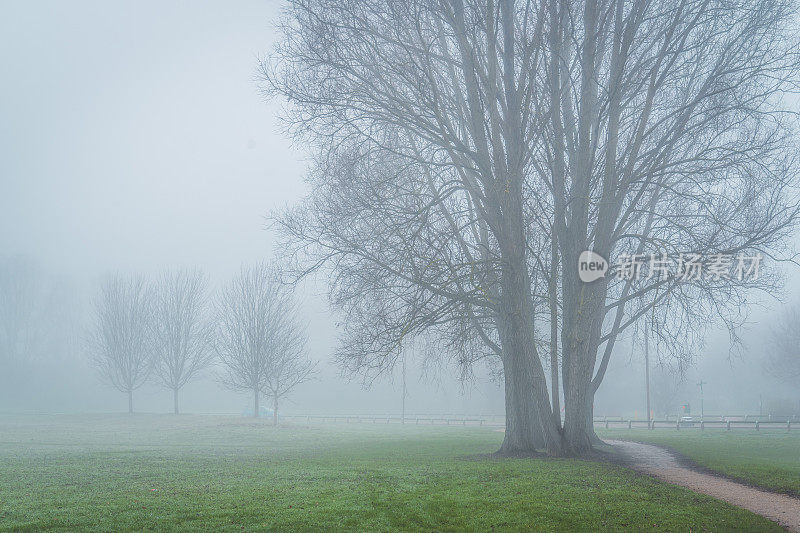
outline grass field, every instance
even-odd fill
[[[241,418],[155,415],[109,416],[70,416],[0,417],[0,531],[77,530],[151,530],[278,531],[355,530],[359,531],[618,530],[623,529],[780,531],[772,522],[707,497],[660,483],[611,464],[572,460],[496,459],[486,455],[497,449],[503,435],[491,429],[358,424],[317,426],[287,425],[276,429],[264,423]]]
[[[657,429],[650,431],[645,429],[623,430],[612,429],[599,431],[601,437],[650,442],[666,446],[682,454],[701,466],[739,480],[775,491],[788,493],[800,497],[800,431],[788,432],[776,429],[762,431],[746,430],[727,431],[716,429],[701,431],[694,428],[680,431],[672,429]]]

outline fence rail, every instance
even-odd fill
[[[722,417],[716,418],[698,418],[682,417],[674,419],[654,419],[649,421],[645,419],[625,419],[621,417],[595,417],[593,425],[608,428],[622,428],[633,429],[640,428],[644,429],[671,428],[676,430],[689,429],[722,429],[728,431],[739,429],[751,429],[757,431],[764,429],[782,429],[791,432],[793,424],[796,429],[800,424],[800,420],[793,416],[787,417],[768,419],[761,417],[750,418],[742,417],[735,419]]]
[[[690,418],[699,423],[701,418],[707,422],[714,421],[734,421],[753,422],[757,421],[766,422],[800,422],[800,415],[795,414],[791,415],[764,415],[742,414],[724,414],[722,415],[710,414],[702,416],[679,415],[674,414],[664,416],[663,420],[675,422],[677,419]],[[617,421],[626,421],[631,418],[615,415],[608,415],[606,416],[594,416],[594,422]]]
[[[404,417],[397,415],[281,415],[281,418],[310,422],[352,423],[390,424],[443,425],[482,426],[504,426],[504,416],[491,416],[481,417],[477,416],[417,415],[408,415]]]

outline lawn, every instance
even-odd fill
[[[231,417],[147,415],[127,415],[0,417],[0,531],[79,530],[146,530],[283,531],[354,530],[358,531],[565,530],[736,530],[781,531],[775,524],[748,512],[680,488],[669,486],[611,464],[574,460],[496,459],[486,455],[498,448],[503,434],[487,428],[371,424],[285,425],[276,429],[263,422]]]
[[[741,429],[728,432],[720,429],[709,429],[702,431],[696,428],[682,430],[658,429],[649,431],[645,429],[624,430],[606,429],[598,432],[601,437],[649,442],[666,446],[680,453],[703,467],[756,486],[800,496],[800,431],[788,432],[776,429],[758,431]]]

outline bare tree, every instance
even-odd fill
[[[180,270],[163,274],[155,288],[153,311],[153,350],[155,374],[162,385],[173,392],[175,415],[179,412],[178,394],[181,388],[212,362],[214,355],[211,345],[213,328],[207,313],[208,300],[207,293],[207,280],[201,271]]]
[[[277,336],[279,348],[272,351],[269,359],[265,382],[262,391],[266,396],[272,400],[273,412],[273,425],[277,425],[278,418],[279,400],[287,396],[299,385],[313,378],[315,374],[316,363],[306,358],[304,352],[306,339],[305,334],[300,325],[293,303],[289,300],[283,327]]]
[[[151,292],[142,277],[128,278],[116,275],[104,282],[95,304],[95,323],[89,338],[91,361],[106,382],[118,390],[127,394],[129,413],[133,413],[133,391],[145,383],[153,368],[151,329],[153,309]]]
[[[770,351],[765,360],[765,367],[768,372],[779,379],[795,384],[800,377],[800,310],[794,306],[785,310],[779,317],[773,326],[769,346]]]
[[[42,274],[35,264],[22,258],[0,258],[0,360],[7,364],[29,360],[42,354],[47,336],[52,331],[48,322],[49,291]]]
[[[318,157],[310,178],[312,194],[305,204],[276,218],[298,260],[298,274],[326,266],[332,275],[331,300],[346,316],[340,359],[347,369],[377,372],[395,363],[398,345],[405,336],[434,335],[442,340],[465,365],[488,354],[502,361],[506,392],[505,453],[530,452],[543,446],[551,455],[590,453],[595,437],[591,422],[593,397],[604,378],[617,336],[639,320],[648,320],[676,358],[687,358],[714,316],[735,333],[749,289],[772,289],[775,278],[727,279],[705,276],[685,282],[673,276],[607,276],[588,284],[578,279],[578,254],[591,249],[607,259],[622,254],[744,254],[783,258],[785,239],[798,220],[794,133],[784,95],[797,88],[798,48],[791,3],[784,0],[657,0],[463,1],[293,0],[283,23],[284,39],[262,67],[268,92],[289,99],[289,131],[316,148]],[[560,384],[552,366],[560,364],[565,412],[563,423],[553,410],[543,363],[550,360],[553,390]]]
[[[221,381],[226,386],[234,390],[248,390],[252,392],[254,416],[259,417],[259,397],[263,391],[273,402],[273,423],[277,424],[278,402],[313,374],[313,364],[303,359],[306,337],[304,329],[300,324],[295,304],[289,286],[282,284],[273,271],[266,264],[257,264],[251,267],[242,267],[241,271],[223,291],[217,303],[217,318],[218,328],[214,348],[225,368]]]

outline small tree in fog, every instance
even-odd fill
[[[223,291],[218,301],[217,312],[218,331],[214,345],[216,352],[226,370],[220,381],[227,387],[234,390],[249,390],[253,395],[254,417],[259,415],[259,397],[262,392],[272,399],[274,408],[273,421],[277,423],[278,400],[284,397],[296,386],[309,378],[313,371],[313,365],[304,359],[305,332],[299,321],[296,305],[288,287],[280,283],[269,268],[262,263],[243,269]]]
[[[150,374],[152,367],[150,330],[152,313],[151,293],[142,277],[127,279],[115,275],[103,284],[95,305],[96,311],[94,327],[90,337],[91,361],[97,368],[105,381],[121,392],[127,393],[129,413],[133,413],[133,391],[145,383]]]
[[[772,329],[772,341],[769,347],[769,353],[766,358],[766,370],[777,378],[787,381],[794,381],[800,378],[800,310],[796,307],[791,307],[779,317]]]
[[[60,317],[59,313],[66,307],[62,292],[64,288],[45,275],[37,264],[24,258],[0,257],[0,362],[5,368],[12,364],[23,364],[53,351],[63,349],[69,342],[65,327],[70,325],[69,317]]]
[[[181,270],[165,273],[156,285],[154,300],[153,341],[154,369],[159,382],[165,387],[173,391],[174,407],[175,415],[179,412],[178,394],[181,388],[212,362],[213,354],[210,344],[213,331],[207,315],[207,280],[201,271]]]
[[[273,352],[268,360],[268,370],[266,376],[266,381],[262,390],[266,396],[272,400],[273,406],[273,425],[277,425],[279,401],[286,396],[298,385],[312,378],[315,372],[315,363],[304,357],[304,352],[306,337],[302,327],[297,319],[295,304],[289,300],[286,310],[286,322],[283,329],[278,335],[278,341],[283,348]]]

